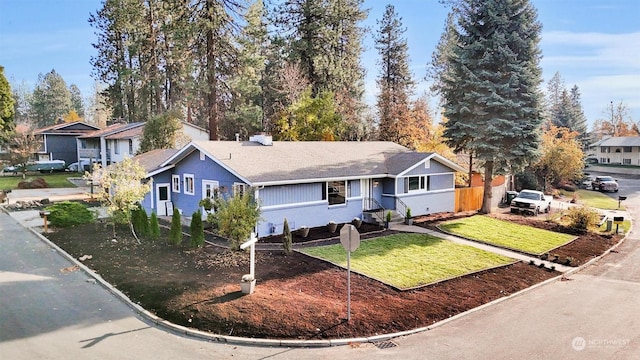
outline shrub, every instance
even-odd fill
[[[182,241],[182,232],[181,217],[179,212],[177,208],[174,208],[173,211],[171,226],[169,236],[169,243],[175,245],[179,245]]]
[[[284,219],[283,232],[282,240],[283,244],[283,247],[285,254],[290,254],[292,250],[292,236],[288,222],[286,218]]]
[[[202,219],[202,214],[200,210],[193,213],[190,225],[191,247],[196,248],[202,247],[204,244],[204,229]]]
[[[407,208],[406,211],[406,216],[404,216],[408,219],[410,219],[412,216],[411,212],[411,208]]]
[[[57,203],[47,207],[45,210],[50,212],[48,219],[53,226],[62,227],[68,227],[95,221],[95,215],[82,204],[75,202],[65,201],[63,202]]]
[[[585,206],[574,206],[569,208],[568,208],[565,215],[568,220],[568,224],[567,226],[573,230],[581,232],[587,231],[587,230],[596,226],[599,220],[599,216],[597,212]]]
[[[145,210],[141,207],[132,210],[132,223],[137,234],[141,236],[149,236],[149,219]]]
[[[522,189],[530,189],[535,190],[539,188],[539,183],[534,173],[528,172],[524,172],[515,175],[516,188],[521,190]]]
[[[157,216],[155,212],[152,212],[151,214],[149,228],[149,237],[154,241],[159,239],[160,235],[160,229]]]

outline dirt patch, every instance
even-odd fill
[[[374,280],[355,274],[351,275],[352,320],[348,325],[344,320],[346,316],[346,271],[327,263],[296,252],[287,256],[278,251],[259,251],[256,255],[256,293],[245,297],[240,293],[239,280],[249,269],[249,254],[241,252],[231,252],[214,245],[194,250],[185,246],[170,246],[162,242],[144,242],[139,246],[125,228],[119,228],[117,239],[113,239],[111,225],[97,223],[51,232],[48,237],[76,258],[91,254],[86,264],[140,305],[161,317],[177,324],[225,335],[270,338],[313,339],[359,337],[407,330],[428,325],[505,296],[557,275],[557,273],[520,263],[463,277],[415,290],[401,292]]]

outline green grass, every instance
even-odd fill
[[[441,228],[451,233],[487,243],[521,251],[529,254],[540,255],[552,249],[565,244],[572,240],[574,236],[512,223],[485,216],[476,215],[471,217],[450,221],[442,225]]]
[[[358,249],[351,254],[351,266],[352,270],[401,289],[407,289],[498,266],[513,263],[513,259],[478,249],[470,246],[458,244],[425,234],[396,234],[379,238],[363,241]],[[346,267],[346,252],[341,244],[309,248],[300,250],[304,253],[324,259],[340,266]]]
[[[578,204],[582,204],[587,206],[605,210],[618,210],[618,201],[598,191],[580,189],[576,191],[578,198]],[[562,195],[571,198],[573,195],[573,193],[562,191]],[[625,210],[624,206],[622,201],[620,208],[620,210]]]
[[[81,174],[73,173],[74,174],[64,173],[60,174],[41,174],[27,175],[24,181],[29,181],[39,177],[44,178],[48,185],[52,188],[56,188],[77,187],[67,180],[67,178],[81,176]],[[21,175],[14,176],[12,175],[10,176],[0,176],[0,189],[17,189],[18,183],[24,180]]]
[[[631,227],[631,221],[629,220],[624,220],[623,223],[618,225],[618,229],[619,233],[624,234],[628,232]],[[606,229],[607,225],[607,224],[606,220],[598,229],[599,231],[603,233],[607,233]],[[616,224],[612,224],[612,232],[615,232],[616,226]]]

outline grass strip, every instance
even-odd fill
[[[442,229],[453,234],[495,245],[524,252],[535,255],[539,255],[573,240],[575,236],[513,223],[493,218],[487,216],[477,215],[471,217],[453,220],[440,225]]]

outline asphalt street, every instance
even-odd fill
[[[144,319],[54,249],[12,217],[0,211],[0,353],[2,359],[294,359],[527,359],[636,359],[640,357],[640,253],[640,231],[636,227],[615,251],[577,273],[569,275],[566,281],[557,280],[477,310],[422,333],[397,338],[382,344],[359,343],[331,348],[296,348],[248,346],[217,343],[184,336],[161,328]],[[636,219],[640,214],[640,182],[635,178],[619,178],[621,194],[628,196],[624,203]]]

